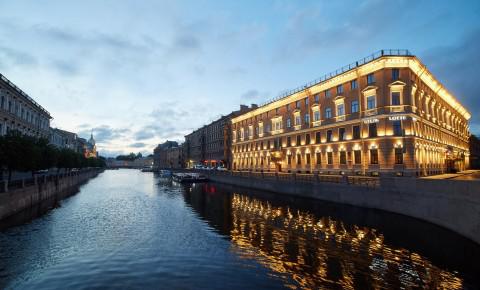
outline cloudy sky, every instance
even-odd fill
[[[477,79],[480,66],[480,1],[439,1],[209,1],[121,1],[117,0],[49,1],[0,0],[0,71],[46,108],[53,116],[52,126],[75,132],[86,138],[93,129],[102,154],[107,156],[130,152],[151,152],[156,145],[168,139],[181,141],[186,133],[220,116],[238,108],[240,104],[261,103],[287,89],[296,87],[382,48],[407,48],[417,55],[444,84],[472,112],[471,131],[480,134],[480,103],[477,96],[480,86]]]

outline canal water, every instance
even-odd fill
[[[408,289],[417,288],[440,289],[476,289],[480,287],[479,247],[464,238],[435,226],[403,216],[377,211],[285,196],[210,183],[187,185],[177,184],[150,173],[124,169],[104,172],[81,187],[77,194],[62,201],[52,200],[11,218],[0,225],[0,289],[240,289],[383,289]]]

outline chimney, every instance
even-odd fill
[[[257,109],[258,107],[258,105],[256,104],[251,104],[251,109]]]
[[[248,110],[248,106],[246,105],[240,105],[240,111],[242,112]]]

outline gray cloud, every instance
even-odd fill
[[[251,100],[259,98],[260,95],[258,91],[259,90],[253,89],[247,91],[241,95],[241,99],[247,100]]]
[[[110,126],[106,125],[100,125],[102,126],[95,127],[91,130],[87,130],[89,129],[79,131],[78,135],[88,139],[93,129],[93,131],[94,137],[97,142],[106,143],[107,143],[113,140],[124,137],[130,132],[130,130],[126,128],[111,128]]]
[[[12,65],[19,66],[32,66],[37,65],[37,59],[32,55],[21,50],[17,50],[9,47],[4,46],[0,46],[0,64],[2,64],[2,66],[8,66]]]
[[[147,146],[148,144],[141,142],[137,142],[129,145],[131,146],[129,147],[138,148],[142,148]]]

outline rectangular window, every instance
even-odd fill
[[[378,149],[370,149],[370,163],[373,164],[378,164]]]
[[[331,142],[332,140],[332,130],[327,130],[326,135],[327,142]]]
[[[291,119],[289,118],[287,118],[286,123],[287,128],[290,128],[291,126]]]
[[[361,151],[359,150],[354,150],[354,163],[357,164],[361,164]]]
[[[358,101],[352,101],[351,104],[351,113],[355,113],[359,112],[359,105]]]
[[[320,119],[320,111],[315,111],[314,114],[314,121],[319,121]]]
[[[393,132],[394,136],[401,136],[403,135],[402,128],[402,124],[400,120],[396,120],[392,122]]]
[[[341,116],[345,115],[344,108],[344,104],[340,104],[338,105],[337,106],[337,116]]]
[[[395,164],[403,164],[403,148],[395,148]]]
[[[309,98],[307,98],[309,97],[305,98],[305,106],[307,107],[309,104]]]
[[[346,164],[346,151],[340,151],[340,164]]]
[[[299,100],[298,102],[297,100],[296,104],[296,108],[299,109],[301,105]]]
[[[339,141],[344,141],[345,139],[345,128],[339,128]]]
[[[290,104],[287,104],[286,106],[286,110],[289,111],[290,111]]]
[[[301,154],[299,153],[297,153],[297,165],[301,165]]]
[[[373,109],[376,107],[375,96],[368,96],[367,99],[367,108],[368,110]]]
[[[319,94],[316,94],[314,97],[314,99],[315,103],[319,103]]]
[[[343,85],[341,84],[337,86],[336,91],[337,89],[337,94],[343,94],[344,90],[343,92]]]
[[[393,106],[398,105],[400,105],[401,104],[400,99],[400,92],[392,92],[391,97],[391,102]]]
[[[352,131],[352,135],[353,139],[360,139],[360,126],[356,125],[358,126],[353,126]]]
[[[292,155],[287,155],[287,161],[288,165],[292,165],[291,164]]]
[[[301,116],[299,115],[298,114],[295,118],[295,125],[301,125]]]
[[[306,164],[309,165],[311,164],[311,158],[310,153],[307,153],[306,156]]]
[[[330,97],[330,90],[326,90],[325,89],[324,94],[326,98]]]
[[[298,135],[296,137],[296,146],[300,146],[301,144],[301,137],[302,136]]]
[[[327,152],[327,164],[329,164],[329,165],[333,164],[333,152]]]
[[[358,86],[357,80],[353,80],[350,82],[351,88],[351,90],[356,89]]]
[[[399,79],[399,69],[394,69],[396,68],[392,69],[392,80],[394,81]]]
[[[315,142],[316,144],[320,144],[321,140],[321,132],[316,132],[315,137]]]
[[[373,137],[377,137],[377,124],[375,123],[370,123],[369,126],[369,137],[371,138]]]
[[[372,73],[370,74],[368,74],[367,77],[367,84],[370,85],[375,83],[375,81],[374,74]]]
[[[287,138],[287,147],[291,147],[291,138],[289,135]]]
[[[326,108],[325,113],[325,118],[329,119],[330,117],[331,119],[332,115],[331,108]]]
[[[310,122],[310,117],[308,113],[306,114],[305,114],[304,118],[305,124],[309,124]]]
[[[319,165],[321,164],[321,154],[320,152],[316,152],[316,164]]]
[[[309,133],[305,135],[305,144],[308,145],[309,145],[311,141],[311,137]]]

